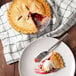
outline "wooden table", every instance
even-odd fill
[[[3,53],[3,49],[1,41],[0,42],[0,76],[19,76],[18,66],[18,62],[14,63],[15,64],[8,65],[6,64],[5,59]],[[64,40],[63,41],[69,46],[73,53],[75,57],[76,60],[76,25],[74,26],[69,30],[67,31],[69,34],[68,38]],[[0,6],[7,2],[12,1],[10,0],[0,0]],[[76,71],[75,74],[74,76],[76,76]]]

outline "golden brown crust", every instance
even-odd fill
[[[15,22],[13,22],[10,14],[11,12],[11,10],[15,3],[17,3],[17,0],[14,0],[11,4],[8,10],[8,11],[7,15],[8,13],[8,18],[9,22],[13,28],[19,32],[26,34],[32,34],[38,32],[38,30],[36,26],[34,26],[33,30],[23,29],[25,28],[18,27]],[[46,14],[46,16],[51,17],[50,7],[46,1],[44,0],[36,0],[38,1],[44,6]]]
[[[55,52],[53,52],[51,58],[50,59],[54,64],[56,69],[57,68],[63,68],[64,67],[64,63],[61,56],[60,57],[59,53]]]
[[[13,4],[17,1],[13,1],[15,2],[12,2],[8,10],[8,14],[7,12],[8,16],[8,18],[9,22],[14,29],[21,33],[26,34],[32,34],[37,32],[38,30],[36,27],[36,25],[34,30],[27,30],[29,29],[26,30],[23,28],[18,27],[12,20],[10,16],[11,10],[11,9],[13,6]]]
[[[51,13],[52,15],[51,10],[49,4],[45,1],[47,0],[36,0],[38,1],[42,4],[45,10],[46,14],[46,16],[51,17]]]

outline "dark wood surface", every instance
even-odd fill
[[[19,62],[14,63],[10,65],[7,65],[3,54],[3,49],[1,41],[0,42],[0,76],[19,76],[18,63]],[[69,34],[68,38],[64,40],[63,41],[69,46],[72,51],[74,55],[76,61],[76,25],[74,26],[69,30],[67,31]],[[0,6],[6,3],[7,2],[12,1],[10,0],[0,0]],[[76,71],[75,74],[74,76],[76,76]]]

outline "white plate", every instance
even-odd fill
[[[36,74],[34,71],[35,66],[36,62],[35,64],[34,59],[40,52],[47,50],[54,44],[58,41],[57,39],[48,37],[44,37],[46,38],[41,38],[31,43],[24,51],[21,57],[19,65],[20,76],[74,76],[75,68],[75,62],[74,57],[71,51],[67,45],[65,43],[61,42],[61,43],[55,50],[56,52],[57,50],[58,54],[59,52],[62,57],[65,63],[65,67],[62,69],[54,73],[46,74],[44,75],[40,74]]]

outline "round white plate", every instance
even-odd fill
[[[34,65],[38,64],[34,62],[34,58],[40,53],[43,51],[47,50],[54,44],[58,41],[57,39],[48,37],[44,37],[46,38],[41,38],[31,43],[24,51],[21,57],[19,65],[20,76],[74,76],[75,68],[75,62],[74,57],[71,51],[67,45],[65,43],[61,42],[61,43],[55,50],[56,52],[57,50],[58,54],[59,52],[62,57],[65,63],[65,67],[64,68],[59,70],[56,72],[43,75],[41,74],[36,74],[34,71],[34,69],[37,67]]]

